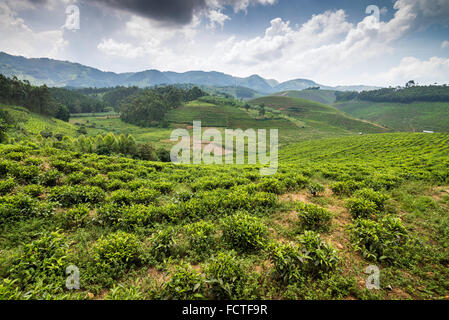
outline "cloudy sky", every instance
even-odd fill
[[[29,57],[47,57],[75,62],[112,72],[131,72],[151,69],[182,72],[190,70],[218,71],[242,77],[258,74],[266,78],[281,81],[299,78],[311,79],[326,85],[342,85],[359,84],[388,86],[402,84],[413,79],[423,84],[436,83],[449,83],[449,0],[197,0],[77,0],[0,0],[0,52]],[[71,4],[79,8],[80,28],[74,29],[73,11],[67,9]]]

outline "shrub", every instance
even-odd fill
[[[347,181],[343,181],[332,183],[330,187],[334,194],[341,196],[345,196],[344,195],[348,196],[352,195],[352,193],[361,188],[365,185],[363,184],[365,183],[352,180],[345,180]]]
[[[371,201],[375,203],[377,212],[378,211],[383,211],[385,206],[385,202],[390,198],[385,194],[380,192],[377,192],[372,189],[366,188],[362,188],[364,189],[359,190],[354,193],[354,197],[356,197],[366,199]]]
[[[250,215],[246,213],[240,212],[223,220],[223,237],[227,243],[228,243],[234,248],[247,252],[259,249],[267,243],[268,234],[268,230],[264,223],[258,218]]]
[[[78,185],[76,186],[58,186],[51,189],[49,195],[49,200],[57,202],[64,207],[69,207],[73,205],[85,203],[88,204],[96,204],[101,202],[104,200],[105,194],[101,188],[89,186]]]
[[[70,209],[65,213],[64,214],[64,225],[67,227],[84,227],[89,220],[90,214],[90,209],[88,205],[84,204],[80,204],[75,207]]]
[[[93,248],[94,259],[97,267],[103,271],[114,269],[115,270],[125,270],[129,267],[140,262],[140,248],[139,243],[135,235],[119,231],[120,232],[112,233],[105,237],[101,237],[96,243]]]
[[[60,289],[63,287],[65,278],[64,273],[68,263],[68,248],[65,242],[65,236],[58,232],[53,232],[49,233],[45,233],[38,239],[25,245],[22,251],[15,259],[9,271],[9,276],[14,279],[18,279],[18,284],[21,288],[41,282],[44,284],[52,285]]]
[[[346,200],[345,205],[345,206],[349,211],[354,219],[359,218],[373,218],[379,213],[377,209],[377,206],[373,201],[362,198],[351,198]]]
[[[11,192],[15,187],[16,185],[16,181],[13,179],[15,178],[9,178],[5,180],[0,180],[0,195],[4,195]]]
[[[400,219],[392,216],[385,216],[378,222],[366,219],[358,219],[349,227],[351,241],[356,251],[360,251],[367,260],[380,261],[393,262],[398,253],[403,249],[408,237],[407,232]]]
[[[34,166],[25,166],[19,163],[14,163],[13,165],[9,166],[8,170],[10,174],[16,178],[19,182],[26,183],[31,183],[37,180],[40,171],[38,167]]]
[[[296,206],[298,213],[300,222],[303,227],[307,230],[324,231],[328,231],[329,229],[332,218],[332,214],[326,209],[313,204],[298,203]]]
[[[285,176],[282,180],[283,180],[284,184],[288,191],[296,191],[304,189],[310,182],[309,178],[302,175],[303,174],[298,174],[290,175],[290,174]]]
[[[23,193],[24,193],[33,197],[38,197],[43,194],[44,190],[44,188],[40,185],[27,185],[22,188]]]
[[[239,262],[234,254],[220,252],[217,257],[212,260],[205,270],[207,282],[210,285],[210,289],[215,299],[239,299],[243,291],[248,278],[247,272],[241,263]]]
[[[150,251],[155,260],[161,262],[168,258],[172,256],[176,256],[178,252],[177,239],[177,229],[171,226],[166,228],[155,233],[151,238],[151,247]]]
[[[263,178],[259,184],[259,187],[260,191],[277,194],[279,195],[285,193],[287,189],[283,183],[277,179],[273,178]]]
[[[38,178],[39,183],[45,186],[49,187],[53,187],[57,185],[59,180],[62,176],[62,174],[57,170],[48,170],[40,175]]]
[[[0,197],[0,221],[4,222],[11,221],[15,221],[30,218],[36,216],[38,213],[38,205],[37,201],[29,196],[22,193],[15,195],[11,195]]]
[[[318,183],[311,183],[307,188],[308,192],[314,197],[321,193],[323,193],[325,191],[325,187],[322,185]]]
[[[204,299],[205,282],[203,278],[199,272],[190,269],[187,265],[182,263],[182,264],[174,266],[174,269],[169,272],[169,276],[170,280],[164,283],[162,291],[163,291],[163,298],[171,300],[200,300]]]
[[[204,221],[199,222],[190,224],[184,227],[187,237],[189,244],[189,249],[195,253],[199,258],[201,260],[208,256],[215,246],[215,237],[216,228],[213,223]]]
[[[109,198],[108,197],[108,202],[116,203],[123,205],[129,205],[134,203],[137,204],[149,204],[153,202],[160,194],[158,191],[150,189],[143,188],[139,188],[139,189],[135,191],[125,190],[119,190],[112,192]]]
[[[318,234],[312,231],[306,231],[298,240],[299,245],[293,244],[272,244],[270,250],[270,259],[273,263],[276,276],[285,284],[297,282],[302,282],[308,276],[319,277],[336,269],[339,259],[336,251],[331,244],[327,244],[323,242]]]

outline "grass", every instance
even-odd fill
[[[330,106],[309,100],[280,96],[270,96],[251,100],[250,103],[256,105],[264,104],[269,107],[275,108],[292,117],[297,118],[304,122],[306,128],[310,127],[318,131],[327,132],[331,132],[338,135],[351,134],[360,132],[371,133],[380,133],[388,131],[377,125],[349,117],[340,111]]]
[[[12,118],[19,129],[15,131],[15,138],[19,138],[24,135],[34,135],[38,134],[42,131],[50,131],[54,134],[61,134],[71,136],[75,136],[77,128],[71,124],[65,122],[60,120],[33,113],[22,107],[5,105],[0,105],[0,109],[8,112]]]
[[[348,102],[335,103],[335,107],[344,112],[354,117],[378,123],[393,130],[400,131],[422,132],[424,130],[438,132],[449,132],[449,103],[435,102],[416,102],[408,104],[396,103],[380,103],[361,101],[350,101]]]
[[[281,92],[274,94],[277,96],[285,96],[293,98],[297,98],[314,101],[320,103],[331,105],[335,102],[336,98],[335,91],[329,90],[302,90],[300,91],[287,91]]]

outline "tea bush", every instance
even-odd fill
[[[9,178],[5,180],[0,180],[0,195],[4,195],[11,192],[16,186],[17,184],[14,178]]]
[[[366,188],[362,188],[364,189],[359,190],[354,193],[354,197],[366,199],[375,203],[376,207],[376,210],[380,212],[384,210],[385,204],[388,199],[389,199],[388,195],[385,194],[381,192],[377,192],[372,189]]]
[[[352,195],[355,191],[364,187],[366,185],[362,182],[351,180],[345,180],[347,181],[343,181],[335,182],[330,184],[330,187],[334,194],[341,196],[348,196]]]
[[[345,205],[345,206],[349,211],[354,219],[359,218],[375,218],[376,216],[379,212],[377,208],[379,207],[373,201],[365,199],[366,198],[351,198],[346,200]]]
[[[140,245],[136,236],[125,232],[120,231],[115,233],[110,234],[105,237],[104,236],[97,240],[92,251],[96,266],[100,271],[113,272],[113,270],[123,271],[135,264],[139,264],[140,260]]]
[[[57,202],[64,207],[69,207],[75,205],[84,203],[93,205],[101,203],[104,199],[105,193],[101,188],[97,187],[79,185],[77,186],[57,186],[52,188],[49,193],[48,198],[52,201]]]
[[[0,197],[0,221],[4,223],[10,221],[14,221],[31,218],[38,214],[38,205],[37,201],[29,196],[22,193]]]
[[[262,248],[267,243],[268,237],[268,230],[265,224],[258,218],[244,212],[239,212],[232,216],[226,218],[222,220],[223,236],[224,240],[234,248],[246,252],[250,252]]]
[[[40,174],[38,178],[39,183],[44,186],[49,187],[53,187],[57,185],[62,175],[58,170],[49,170]]]
[[[211,293],[215,299],[223,299],[227,300],[240,299],[245,288],[245,286],[248,280],[248,274],[241,262],[237,259],[235,254],[219,252],[217,256],[210,262],[205,271],[207,282],[209,284]]]
[[[9,277],[17,280],[21,290],[29,289],[39,283],[50,286],[55,289],[62,289],[65,283],[65,269],[68,265],[68,247],[65,241],[65,236],[59,232],[43,233],[40,238],[30,243],[24,245],[21,253],[15,258],[9,271]]]
[[[143,188],[139,188],[138,190],[133,191],[122,189],[112,192],[110,196],[108,197],[107,202],[116,203],[121,205],[140,204],[149,204],[155,201],[155,200],[160,194],[158,191],[150,189]]]
[[[28,185],[23,187],[22,190],[23,193],[35,198],[39,197],[40,196],[44,193],[44,187],[40,185],[36,185],[32,184],[34,185]]]
[[[314,197],[325,191],[325,187],[322,185],[318,183],[311,183],[307,188],[308,192]]]
[[[265,192],[277,194],[279,195],[284,193],[288,190],[287,189],[283,182],[282,182],[277,179],[273,178],[263,178],[259,184],[259,190]]]
[[[339,262],[338,254],[331,244],[323,242],[318,234],[312,231],[305,231],[305,233],[298,238],[298,244],[272,244],[270,247],[270,259],[274,266],[275,275],[284,283],[303,282],[307,276],[315,277],[319,277],[336,269]]]
[[[299,219],[302,227],[307,230],[323,231],[327,231],[329,230],[332,218],[332,214],[326,209],[313,204],[297,203],[296,205],[296,209],[298,213]]]
[[[392,216],[385,216],[379,222],[366,219],[357,219],[350,227],[350,234],[351,241],[356,251],[360,251],[365,259],[375,261],[384,261],[388,263],[393,262],[397,256],[404,248],[408,238],[408,234],[400,219]]]
[[[186,264],[182,263],[174,266],[173,270],[170,270],[169,275],[170,280],[164,283],[162,290],[162,295],[163,299],[174,300],[203,300],[205,297],[205,282],[202,276],[198,271],[191,270]]]
[[[170,257],[176,256],[179,254],[179,250],[177,241],[178,235],[178,229],[170,226],[164,229],[160,230],[153,234],[150,240],[150,251],[153,257],[156,261],[161,262]]]
[[[183,226],[189,243],[189,248],[199,260],[202,260],[209,256],[211,252],[215,249],[215,238],[216,228],[214,224],[210,222],[204,221],[201,221]]]
[[[84,227],[90,219],[90,209],[88,205],[84,204],[80,204],[70,209],[65,213],[63,215],[64,226],[67,228],[78,227]]]

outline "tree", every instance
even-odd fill
[[[68,122],[70,118],[70,113],[68,107],[62,104],[58,104],[55,115],[56,118],[66,122]]]
[[[250,105],[247,103],[246,102],[245,107],[245,108],[247,112],[250,108]]]
[[[260,106],[259,114],[260,116],[264,116],[266,112],[265,110],[265,106],[263,105]]]
[[[3,143],[6,139],[6,133],[8,128],[6,122],[1,119],[0,120],[0,143]]]
[[[137,148],[138,148],[138,155],[140,159],[144,160],[153,161],[157,161],[158,159],[155,148],[153,146],[151,143],[145,143],[143,144],[139,144]]]

